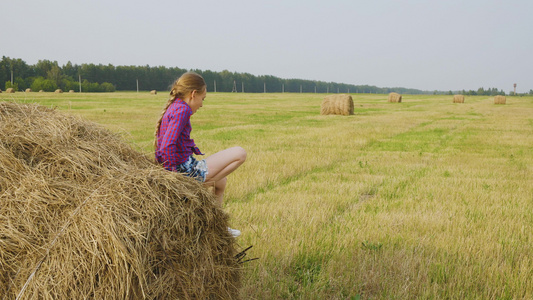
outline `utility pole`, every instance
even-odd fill
[[[514,94],[516,97],[516,89],[517,85],[518,84],[514,83]]]
[[[81,74],[79,74],[79,90],[80,94],[82,91],[81,78]]]
[[[139,93],[139,86],[138,79],[136,79],[137,93]]]
[[[284,84],[282,84],[282,93],[284,93]]]
[[[236,83],[235,79],[234,81],[232,91],[233,92],[237,92]]]
[[[13,80],[13,70],[11,70],[11,85],[13,86],[14,81]]]
[[[264,93],[266,93],[266,82],[264,82]]]
[[[300,85],[300,93],[302,93],[302,85]]]
[[[216,94],[216,80],[214,80],[214,91]]]
[[[244,82],[241,83],[242,87],[242,93],[244,93]]]

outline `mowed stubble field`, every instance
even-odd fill
[[[386,103],[387,95],[354,94],[355,116],[320,116],[320,105],[325,94],[276,94],[208,93],[204,106],[192,119],[193,129],[192,136],[202,151],[208,154],[239,144],[249,152],[247,162],[229,177],[225,208],[231,217],[232,226],[244,232],[238,240],[242,248],[253,245],[247,256],[260,258],[245,265],[241,290],[243,299],[293,298],[298,299],[531,299],[533,293],[533,97],[507,97],[507,105],[494,105],[492,96],[467,96],[464,104],[453,104],[451,96],[434,95],[403,96],[403,103]],[[157,95],[130,92],[101,94],[0,93],[0,101],[35,102],[79,115],[120,133],[141,152],[152,153],[154,125],[168,96],[162,92]]]

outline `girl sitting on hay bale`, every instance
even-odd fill
[[[206,96],[206,84],[204,80],[199,74],[192,72],[187,72],[175,81],[171,89],[169,99],[156,126],[155,139],[155,158],[165,169],[185,174],[202,182],[207,186],[213,186],[217,201],[222,206],[224,192],[228,175],[237,169],[246,160],[246,151],[240,147],[235,147],[223,150],[201,160],[197,160],[193,155],[203,155],[190,136],[191,128],[190,117],[201,107]],[[228,228],[229,232],[235,237],[240,236],[240,231]]]

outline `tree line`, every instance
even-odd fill
[[[359,85],[298,79],[283,79],[275,76],[265,75],[258,76],[247,73],[232,72],[225,70],[218,72],[207,70],[189,70],[176,67],[152,66],[120,66],[97,64],[72,64],[70,61],[61,66],[56,61],[40,60],[34,65],[29,65],[21,59],[15,59],[3,56],[0,62],[0,84],[5,83],[5,89],[12,87],[17,90],[23,90],[30,88],[35,91],[53,91],[59,88],[65,91],[70,90],[85,92],[99,92],[132,91],[139,90],[143,91],[156,90],[166,91],[179,76],[188,71],[193,71],[202,75],[206,82],[208,92],[217,92],[280,93],[282,92],[299,93],[365,93],[386,94],[392,92],[403,94],[428,94],[432,92],[400,87],[384,88],[368,85]],[[481,88],[476,91],[461,91],[466,95],[489,95],[505,93],[496,89],[486,89]],[[433,94],[440,94],[453,93],[452,91],[446,92],[434,91]]]
[[[177,78],[187,71],[195,71],[204,77],[209,92],[227,92],[270,93],[283,92],[300,93],[384,93],[395,92],[409,94],[427,94],[427,91],[399,87],[395,88],[383,88],[367,85],[359,85],[298,79],[283,79],[275,76],[265,75],[258,76],[247,73],[232,72],[225,70],[218,72],[207,70],[189,70],[176,67],[152,66],[120,66],[97,64],[73,64],[69,62],[61,67],[56,61],[40,60],[34,65],[30,65],[21,59],[15,59],[3,56],[0,62],[0,83],[5,83],[5,88],[13,87],[17,90],[23,90],[30,88],[35,91],[41,90],[48,91],[53,91],[57,89],[79,91],[81,81],[81,92],[95,92],[167,90]]]
[[[447,93],[448,95],[459,94],[469,96],[483,95],[485,96],[506,95],[506,94],[503,90],[499,90],[496,88],[491,88],[485,89],[482,87],[476,90],[469,90],[467,91],[463,89],[462,91],[458,91],[454,92],[450,91]],[[530,90],[529,94],[533,94],[533,90]],[[433,93],[437,95],[437,92]]]

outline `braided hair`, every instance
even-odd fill
[[[163,117],[167,110],[173,102],[177,99],[182,99],[188,96],[195,90],[204,92],[206,89],[206,84],[202,76],[194,72],[187,72],[178,78],[173,84],[171,89],[169,98],[161,114],[156,126],[155,134],[154,147],[155,151],[157,151],[158,140],[157,139]]]

